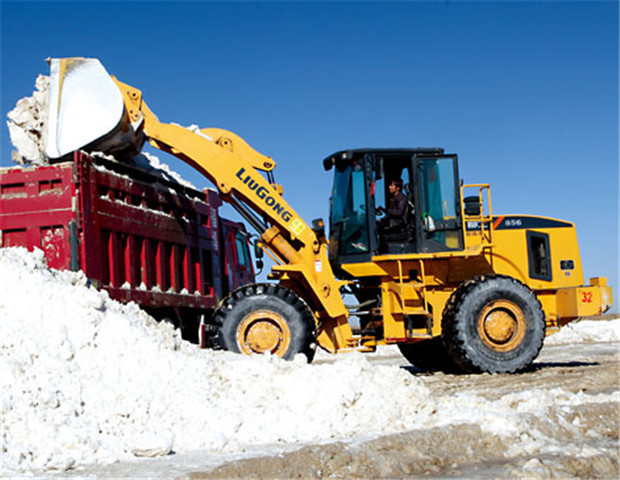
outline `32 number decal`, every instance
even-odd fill
[[[592,303],[593,299],[593,295],[592,292],[582,292],[581,298],[581,302],[584,303]]]

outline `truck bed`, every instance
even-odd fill
[[[107,290],[112,298],[125,302],[133,301],[150,310],[166,307],[211,310],[228,290],[253,279],[253,273],[246,268],[243,272],[226,271],[233,281],[222,281],[227,265],[236,264],[236,259],[226,259],[227,249],[222,246],[222,221],[217,213],[221,202],[215,191],[208,189],[202,192],[186,187],[149,171],[103,158],[96,158],[82,152],[75,152],[73,160],[53,165],[27,168],[9,168],[0,170],[0,247],[21,246],[42,249],[51,268],[83,271],[96,287]],[[245,232],[242,224],[226,221],[227,232],[233,229]]]

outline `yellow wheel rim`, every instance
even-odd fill
[[[478,317],[478,331],[483,342],[491,349],[498,352],[506,352],[515,349],[522,341],[525,335],[526,327],[526,322],[525,317],[522,311],[517,305],[510,301],[506,300],[500,300],[489,303],[485,306]]]
[[[266,310],[261,310],[252,313],[243,318],[238,327],[236,336],[238,345],[242,353],[248,355],[265,353],[269,352],[282,358],[290,346],[291,338],[291,334],[290,329],[286,321],[278,314],[274,312]]]

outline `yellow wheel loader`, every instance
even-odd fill
[[[459,178],[457,156],[436,148],[400,149],[357,149],[337,152],[323,160],[324,169],[334,171],[328,236],[321,219],[308,225],[285,200],[273,177],[275,162],[252,148],[232,132],[213,128],[191,130],[175,124],[160,122],[143,100],[141,91],[110,76],[97,59],[69,58],[51,60],[50,106],[46,153],[53,160],[79,149],[106,151],[120,158],[139,152],[144,141],[183,160],[205,175],[218,189],[222,199],[230,203],[258,234],[257,246],[274,260],[268,283],[245,286],[223,299],[208,326],[213,346],[249,355],[269,352],[289,360],[301,352],[311,360],[317,345],[331,353],[355,350],[372,351],[379,345],[396,344],[407,359],[421,368],[454,367],[467,372],[516,372],[527,368],[539,353],[545,336],[576,318],[603,313],[612,305],[612,293],[604,278],[594,278],[585,286],[574,224],[565,221],[525,215],[493,215],[489,184],[464,185]],[[393,184],[401,185],[406,204],[397,226],[383,220],[391,205]],[[342,296],[348,293],[357,298],[357,304],[346,308]],[[357,316],[360,325],[352,328],[349,317]]]

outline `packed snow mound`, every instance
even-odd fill
[[[616,319],[609,321],[585,320],[572,323],[564,327],[557,333],[552,335],[545,339],[545,345],[555,345],[581,343],[612,342],[620,343],[620,319]]]
[[[180,174],[176,172],[163,162],[156,156],[147,152],[143,151],[140,154],[132,158],[132,162],[139,167],[150,170],[152,172],[156,172],[162,177],[190,188],[197,190],[200,190],[194,184],[183,178]]]
[[[9,129],[11,141],[17,150],[13,152],[13,161],[19,164],[47,164],[47,158],[45,153],[47,122],[49,107],[49,90],[50,80],[49,76],[39,75],[36,80],[35,85],[36,89],[31,97],[25,97],[19,100],[14,108],[7,114],[8,120],[7,124]]]
[[[553,431],[559,423],[576,438],[581,434],[578,425],[571,424],[570,411],[577,405],[620,401],[618,393],[592,395],[555,389],[532,388],[489,400],[475,394],[456,394],[443,397],[432,396],[421,380],[398,366],[371,365],[363,354],[342,355],[334,363],[307,365],[301,356],[289,363],[270,356],[250,358],[226,352],[202,350],[186,342],[167,324],[159,324],[133,304],[123,305],[109,299],[106,293],[90,288],[84,274],[47,269],[42,251],[30,253],[21,248],[0,248],[0,376],[3,388],[1,411],[2,438],[1,461],[5,472],[39,472],[92,464],[200,450],[206,454],[234,454],[267,445],[304,445],[337,439],[363,439],[384,434],[462,424],[476,424],[518,453],[567,452],[576,456],[591,455],[578,441],[569,445],[540,432]]]
[[[79,464],[106,463],[138,456],[153,456],[193,450],[232,451],[248,444],[309,442],[358,434],[402,430],[400,418],[413,418],[426,402],[427,391],[416,378],[397,368],[375,368],[358,355],[333,365],[308,366],[301,357],[290,363],[273,357],[249,358],[225,352],[204,351],[181,340],[180,335],[166,324],[158,324],[133,304],[125,306],[109,299],[106,293],[88,287],[84,274],[47,270],[41,250],[31,254],[20,248],[0,249],[0,307],[2,324],[0,376],[3,380],[2,423],[2,463],[8,468],[20,470],[66,469]],[[385,405],[398,405],[399,415]]]

